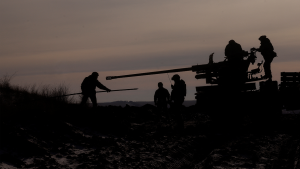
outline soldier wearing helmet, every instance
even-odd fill
[[[184,127],[184,122],[182,116],[182,105],[184,101],[186,94],[186,85],[184,81],[185,80],[181,80],[179,75],[177,74],[175,74],[172,78],[173,81],[174,79],[174,85],[171,85],[172,90],[171,95],[171,101],[170,103],[171,107],[174,111],[175,119],[177,122],[177,123],[179,129],[183,129]]]
[[[172,78],[173,81],[174,79],[174,85],[171,85],[172,90],[173,89],[171,93],[171,101],[174,101],[174,104],[177,105],[182,105],[184,101],[186,94],[186,85],[184,80],[181,80],[179,75],[177,74],[175,74]]]
[[[243,57],[248,55],[248,52],[247,52],[243,50],[242,49],[241,45],[237,43],[233,40],[230,40],[228,44],[225,49],[225,56],[227,57],[228,61],[238,61],[243,59]]]
[[[273,60],[273,58],[277,56],[276,52],[274,52],[274,49],[272,44],[268,38],[264,35],[261,35],[259,39],[261,42],[261,46],[255,50],[261,52],[261,54],[264,58],[265,61],[263,67],[264,65],[265,76],[263,77],[268,79],[268,81],[272,81],[271,64],[271,63]]]
[[[85,104],[88,98],[90,98],[92,102],[93,106],[93,107],[97,107],[96,89],[97,86],[99,88],[105,90],[108,92],[112,91],[106,87],[97,80],[97,79],[99,75],[97,72],[93,72],[92,74],[84,79],[81,85],[81,88],[83,96],[82,98],[81,105]]]

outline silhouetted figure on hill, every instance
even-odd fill
[[[179,75],[177,74],[175,74],[172,78],[173,81],[174,79],[174,85],[171,85],[172,90],[173,89],[171,93],[171,106],[174,111],[175,115],[175,117],[178,123],[178,127],[183,128],[184,128],[184,125],[181,113],[182,107],[182,105],[184,101],[186,94],[186,85],[184,80],[181,80]]]
[[[277,56],[276,52],[274,52],[274,49],[272,44],[268,38],[264,35],[259,38],[259,39],[261,42],[261,46],[257,49],[255,49],[261,53],[265,61],[263,67],[264,65],[265,76],[263,77],[268,79],[268,81],[272,81],[271,64],[271,63],[273,60],[273,58]]]
[[[241,45],[237,43],[233,40],[230,40],[228,44],[225,49],[225,56],[227,57],[228,61],[238,61],[243,59],[243,57],[248,55],[248,52],[247,52],[243,50],[242,49]]]
[[[158,85],[159,88],[156,91],[154,97],[154,102],[157,107],[160,110],[164,110],[164,112],[167,108],[167,104],[169,103],[170,99],[170,95],[168,90],[163,87],[163,83],[161,82],[159,82]]]
[[[81,88],[83,96],[82,98],[81,105],[85,104],[88,98],[88,96],[91,100],[93,104],[93,107],[97,107],[96,89],[97,86],[99,88],[105,90],[108,92],[112,91],[106,87],[97,80],[97,79],[99,75],[97,72],[93,72],[92,74],[84,79],[81,85]]]

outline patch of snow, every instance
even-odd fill
[[[26,162],[26,165],[29,165],[34,163],[34,158],[30,158],[23,160],[25,164]]]
[[[5,163],[1,163],[0,166],[1,169],[19,169],[15,167]]]
[[[55,156],[51,156],[51,158],[55,159],[57,162],[58,163],[62,165],[69,165],[68,159],[64,157],[60,158],[59,158]]]
[[[282,112],[282,114],[300,114],[300,110],[289,110],[283,109]]]
[[[91,150],[85,149],[73,149],[72,151],[76,154],[78,155],[84,153],[84,154],[88,154],[93,150],[89,149]]]

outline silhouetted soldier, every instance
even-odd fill
[[[159,89],[156,90],[154,97],[154,102],[158,109],[162,110],[166,110],[167,109],[167,105],[170,99],[170,95],[168,90],[163,87],[163,84],[164,83],[160,82],[158,84]]]
[[[178,127],[183,128],[184,128],[184,124],[181,113],[182,107],[182,105],[184,101],[186,94],[186,85],[184,81],[185,80],[181,80],[179,75],[177,74],[175,74],[172,78],[173,81],[174,79],[174,85],[171,85],[172,90],[173,89],[171,93],[171,106],[175,113],[175,117],[178,123]]]
[[[263,66],[264,66],[265,75],[264,78],[268,78],[268,81],[272,81],[271,64],[271,62],[274,60],[272,59],[278,55],[274,52],[273,44],[272,46],[272,44],[268,38],[264,35],[259,38],[259,39],[261,42],[261,46],[257,49],[256,50],[260,52],[261,52],[262,56],[263,56],[265,61]]]
[[[228,44],[225,49],[225,56],[227,57],[228,61],[238,61],[243,59],[243,57],[248,55],[248,52],[247,52],[243,50],[242,49],[241,45],[237,43],[233,40],[230,40]]]
[[[83,96],[82,98],[81,105],[85,104],[88,98],[88,96],[91,100],[93,104],[93,107],[97,107],[96,89],[97,86],[99,88],[105,90],[108,92],[112,91],[100,83],[97,79],[99,75],[97,72],[93,72],[92,74],[84,79],[81,85],[81,88]]]
[[[220,86],[221,86],[229,91],[239,91],[240,89],[241,83],[243,83],[244,78],[242,77],[246,76],[240,71],[238,71],[243,64],[241,61],[244,59],[242,58],[248,55],[248,52],[243,50],[240,44],[236,43],[234,40],[230,40],[228,44],[226,45],[225,50],[225,55],[228,60],[228,64],[224,67],[223,67],[221,72],[220,70],[220,75],[219,82]]]
[[[186,85],[184,81],[185,80],[180,80],[180,76],[177,74],[175,74],[172,78],[173,81],[174,79],[174,85],[171,85],[172,90],[173,89],[171,93],[171,101],[174,101],[174,105],[179,107],[183,104],[186,94]]]

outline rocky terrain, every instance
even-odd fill
[[[140,108],[127,106],[123,108],[114,106],[100,107],[96,109],[78,107],[78,105],[64,105],[58,113],[38,112],[25,112],[6,114],[1,114],[1,137],[0,164],[1,168],[299,168],[299,149],[300,145],[299,134],[299,115],[283,115],[274,123],[255,124],[247,120],[241,125],[215,124],[207,114],[198,112],[194,107],[188,107],[184,109],[184,129],[176,129],[176,122],[171,114],[168,119],[165,113],[158,112],[152,105],[146,105]]]
[[[128,106],[104,106],[95,108],[85,107],[72,103],[64,98],[54,98],[47,95],[47,90],[40,94],[31,90],[32,92],[0,83],[0,168],[27,168],[31,169],[46,168],[70,168],[74,169],[85,168],[222,168],[290,168],[295,169],[300,167],[300,131],[300,114],[286,114],[273,116],[271,112],[267,112],[268,116],[263,116],[264,112],[247,114],[242,110],[238,110],[234,115],[224,111],[212,115],[207,111],[195,106],[183,107],[181,111],[184,122],[184,128],[178,128],[174,110],[170,109],[166,112],[159,111],[152,105],[147,104],[140,107]],[[57,90],[61,95],[63,90]]]

